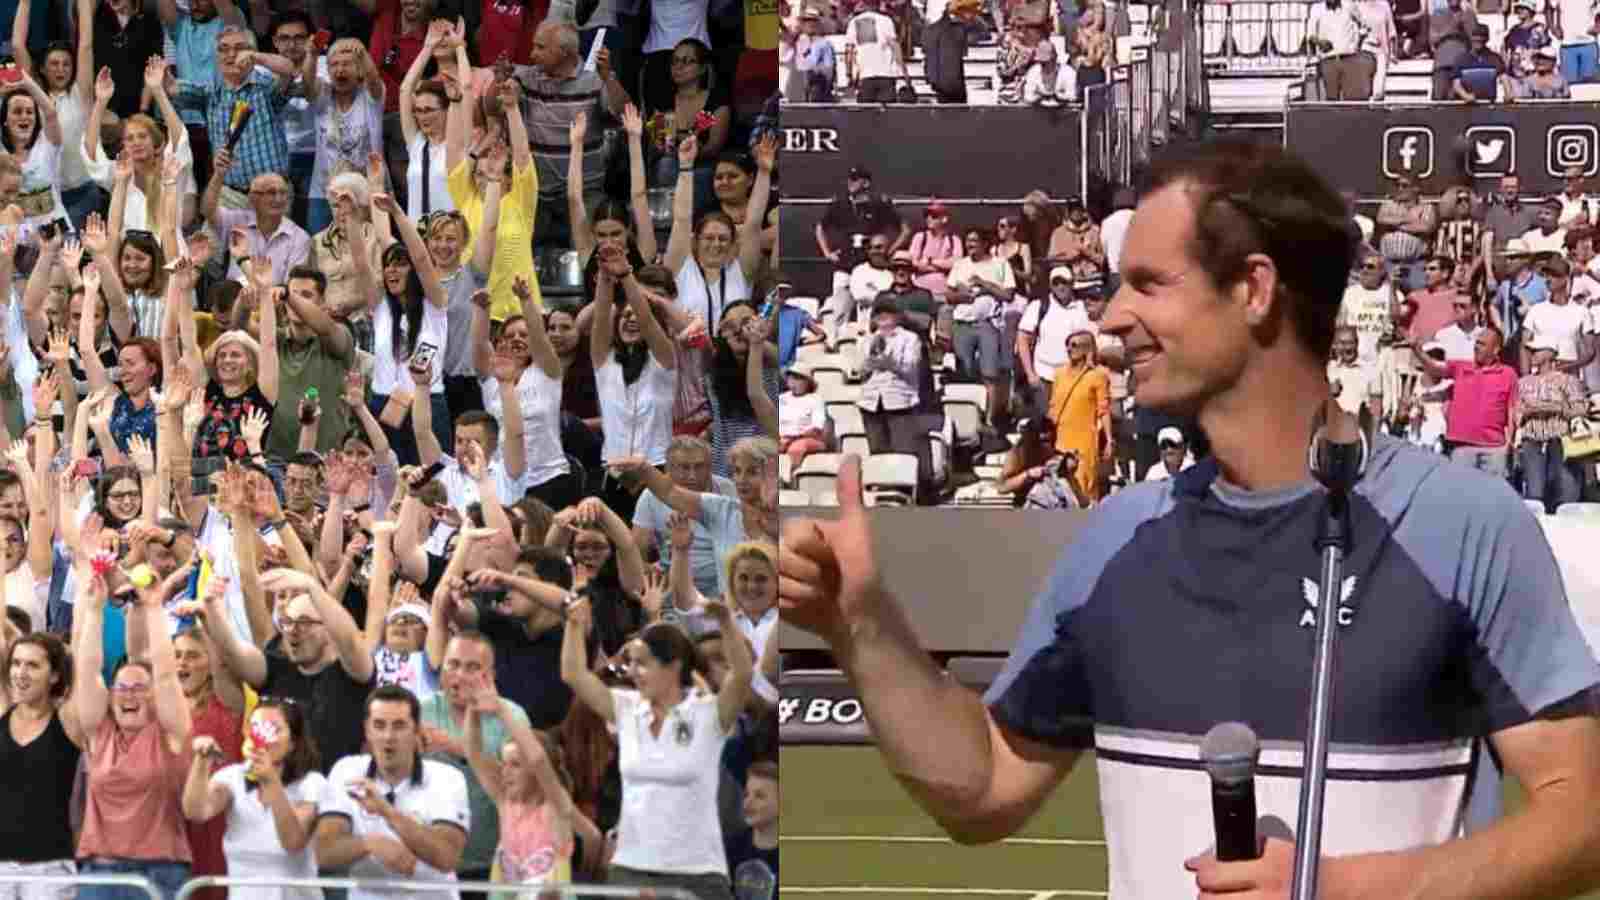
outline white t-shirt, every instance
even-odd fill
[[[1531,253],[1545,253],[1564,254],[1567,233],[1565,228],[1558,228],[1546,236],[1538,227],[1526,231],[1521,237],[1528,245]]]
[[[651,18],[646,41],[642,51],[647,54],[660,51],[673,50],[683,39],[696,38],[707,47],[713,46],[706,26],[709,0],[656,0],[651,6]]]
[[[60,172],[62,157],[62,147],[49,141],[42,129],[22,164],[22,182],[16,201],[26,215],[25,224],[40,225],[65,217],[65,209],[60,196]]]
[[[607,461],[633,456],[643,456],[653,465],[665,465],[667,446],[672,440],[673,411],[677,388],[677,372],[663,368],[651,353],[637,380],[631,385],[625,384],[622,368],[612,352],[595,373],[604,436],[602,458]]]
[[[1067,362],[1068,356],[1066,344],[1071,334],[1085,330],[1094,330],[1083,303],[1075,300],[1064,307],[1052,297],[1047,300],[1029,302],[1018,328],[1023,333],[1035,336],[1033,355],[1033,365],[1040,378],[1047,381],[1054,381],[1054,371]]]
[[[1574,361],[1578,359],[1578,338],[1588,327],[1590,318],[1589,310],[1569,301],[1563,304],[1545,302],[1534,305],[1525,313],[1523,321],[1523,347],[1553,346],[1556,350],[1558,359],[1564,361]]]
[[[371,311],[374,336],[374,362],[370,382],[371,390],[375,395],[388,396],[398,388],[413,392],[415,388],[408,366],[396,359],[391,331],[392,312],[387,299],[380,299]],[[420,348],[424,344],[433,344],[433,371],[430,393],[443,393],[443,357],[448,331],[448,313],[423,297],[421,301],[423,313],[415,347]],[[402,314],[400,321],[400,334],[403,347],[409,332],[409,320]]]
[[[317,199],[325,198],[327,181],[344,170],[366,173],[368,154],[383,152],[383,102],[372,97],[364,85],[357,88],[350,106],[343,111],[337,110],[331,81],[323,80],[318,96],[312,107],[316,115],[318,135],[312,178],[307,196]]]
[[[1475,327],[1470,333],[1461,328],[1459,323],[1453,323],[1440,329],[1435,335],[1433,340],[1442,345],[1445,351],[1446,361],[1457,360],[1473,360],[1475,353],[1475,341],[1482,331],[1482,327]]]
[[[470,504],[480,502],[481,497],[477,483],[460,465],[456,458],[446,455],[440,458],[444,466],[436,478],[446,491],[448,504],[464,514]],[[493,481],[498,501],[503,505],[510,505],[522,499],[526,490],[526,478],[515,480],[510,477],[501,454],[497,451],[488,462],[488,473]]]
[[[461,771],[447,764],[425,759],[420,760],[420,784],[408,778],[397,784],[386,784],[378,774],[372,756],[364,754],[342,758],[330,771],[323,791],[319,816],[338,815],[350,820],[353,837],[383,836],[400,839],[384,818],[366,813],[350,794],[351,786],[361,779],[372,779],[382,791],[394,793],[392,803],[398,811],[427,827],[442,823],[457,827],[469,834],[471,821],[466,780]],[[420,859],[416,861],[414,873],[408,876],[389,871],[375,857],[367,856],[350,867],[349,878],[379,880],[405,879],[453,885],[457,880],[455,872],[441,872]],[[453,887],[439,892],[387,892],[358,888],[350,891],[350,900],[375,900],[394,897],[409,900],[459,900],[458,892]]]
[[[1342,409],[1353,415],[1358,415],[1361,408],[1370,397],[1381,396],[1381,383],[1377,364],[1363,362],[1358,359],[1357,363],[1349,366],[1331,360],[1327,365],[1327,375],[1330,386],[1337,383],[1339,387],[1338,403]]]
[[[947,277],[947,285],[953,290],[958,286],[967,284],[974,275],[1006,288],[1016,288],[1014,271],[1010,263],[992,255],[980,262],[974,262],[969,255],[960,257],[953,261],[951,269]],[[1003,314],[1004,305],[985,293],[970,303],[953,306],[953,321],[972,324],[997,318]]]
[[[784,392],[779,399],[779,436],[783,438],[795,438],[813,430],[826,431],[826,419],[825,408],[820,393],[814,391],[808,394],[797,396],[790,392]]]
[[[419,221],[426,212],[432,212],[453,210],[455,206],[447,186],[446,146],[442,144],[428,146],[429,164],[429,211],[422,210],[422,159],[424,146],[430,144],[420,128],[408,146],[409,158],[406,175],[408,191],[407,214],[414,221]]]
[[[123,223],[124,232],[135,230],[158,232],[157,221],[158,210],[150,210],[146,195],[142,189],[140,179],[136,178],[129,182],[127,189]],[[183,166],[179,187],[180,197],[199,194],[199,189],[193,173],[192,160],[192,150],[185,131],[179,137],[174,153]],[[89,177],[105,190],[111,191],[114,181],[114,163],[104,155],[104,147],[96,147],[94,156],[84,160]],[[84,144],[80,139],[75,148],[81,152]]]
[[[1588,32],[1593,23],[1594,11],[1589,0],[1556,0],[1553,4],[1556,8],[1559,22],[1563,36],[1561,42],[1563,46],[1580,45],[1594,45],[1595,37]]]
[[[678,294],[676,300],[678,306],[691,314],[703,317],[709,330],[714,333],[728,304],[750,298],[751,290],[738,261],[725,264],[715,286],[709,286],[699,262],[692,258],[685,261],[676,276]]]
[[[45,631],[50,583],[50,578],[36,580],[29,561],[25,554],[18,567],[4,576],[3,583],[5,605],[27,612],[33,631]]]
[[[640,871],[681,874],[728,874],[718,812],[721,756],[728,734],[723,730],[715,696],[693,691],[669,713],[655,736],[650,729],[654,714],[636,690],[612,689],[622,787],[622,803],[617,850],[612,864]]]
[[[894,21],[882,13],[866,10],[852,18],[847,25],[845,35],[845,48],[855,47],[859,75],[861,79],[880,77],[897,78],[903,74],[898,59],[896,32]]]
[[[1367,362],[1376,362],[1379,354],[1379,341],[1391,325],[1391,307],[1393,299],[1393,286],[1387,280],[1377,288],[1369,290],[1358,283],[1347,286],[1342,299],[1338,319],[1338,324],[1355,327],[1358,337],[1358,358]]]
[[[1121,209],[1110,214],[1101,224],[1101,242],[1106,255],[1109,272],[1120,272],[1119,264],[1122,247],[1134,211],[1130,209]]]
[[[259,789],[247,789],[245,778],[247,764],[237,763],[223,768],[211,776],[211,783],[227,788],[232,802],[227,813],[223,848],[230,876],[246,878],[307,879],[318,877],[314,845],[309,843],[297,853],[289,853],[283,847],[277,833],[274,814],[264,803]],[[284,788],[292,807],[319,806],[326,788],[326,778],[314,769]],[[235,887],[229,889],[232,900],[309,900],[321,892],[309,889]]]
[[[519,378],[516,388],[523,424],[526,462],[522,481],[523,489],[540,485],[569,472],[570,466],[561,443],[561,406],[563,385],[561,380],[552,379],[536,365],[529,365]],[[506,443],[500,383],[487,377],[480,380],[484,409],[501,424],[500,440],[502,446]]]

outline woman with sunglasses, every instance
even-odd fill
[[[102,676],[104,608],[110,599],[109,575],[96,573],[90,552],[78,553],[75,570],[79,594],[73,610],[78,623],[74,644],[75,682],[71,699],[88,740],[86,801],[78,853],[83,874],[137,874],[149,879],[170,900],[190,875],[192,855],[180,802],[192,727],[191,712],[178,678],[175,651],[159,590],[129,590],[133,598],[127,627],[146,631],[149,661],[125,659],[116,667],[109,690]],[[79,898],[111,900],[121,895],[119,888],[80,886]],[[117,541],[113,532],[84,535],[88,543],[114,555]]]
[[[1060,454],[1071,454],[1077,459],[1073,475],[1084,496],[1092,502],[1100,498],[1100,475],[1103,459],[1115,458],[1115,438],[1110,416],[1109,374],[1095,359],[1096,345],[1094,333],[1081,329],[1068,337],[1068,362],[1056,370],[1053,392],[1049,400],[1048,418],[1055,426],[1055,450]]]
[[[992,252],[996,258],[1005,260],[1011,265],[1017,285],[1028,285],[1032,283],[1033,271],[1031,247],[1021,239],[1018,218],[1006,215],[998,220],[996,226],[996,242]]]
[[[702,36],[688,36],[676,41],[670,52],[669,72],[659,71],[667,52],[653,53],[646,64],[643,104],[646,121],[663,115],[666,127],[660,130],[655,147],[654,183],[661,187],[677,184],[680,192],[689,194],[694,214],[717,208],[713,188],[715,165],[731,134],[731,94],[729,86],[713,78],[711,50]],[[714,123],[706,130],[699,129],[696,122],[702,113],[710,115]],[[696,139],[693,151],[686,156],[682,151],[685,140]],[[653,26],[650,44],[662,38]],[[702,5],[699,23],[705,22]]]
[[[225,747],[209,737],[196,737],[193,743],[193,758],[182,794],[182,812],[193,821],[218,820],[225,822],[224,852],[230,877],[289,880],[317,878],[317,866],[310,839],[326,780],[320,770],[320,756],[314,739],[308,732],[304,707],[290,698],[264,697],[249,716],[249,759],[211,771],[215,761],[223,756]],[[227,891],[234,900],[311,900],[322,897],[321,891],[295,888],[256,888],[233,886]]]
[[[94,101],[93,74],[93,16],[79,16],[76,46],[70,41],[53,41],[47,44],[42,60],[34,59],[27,43],[31,22],[31,3],[25,8],[20,4],[13,26],[12,41],[16,65],[23,70],[32,72],[55,106],[62,132],[64,149],[74,148],[82,141],[88,112]],[[84,160],[77,152],[64,152],[59,173],[62,202],[75,229],[81,229],[89,213],[100,206],[102,199],[91,184]]]

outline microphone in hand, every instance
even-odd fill
[[[880,356],[885,352],[886,346],[886,341],[882,336],[878,336],[872,343],[870,351],[871,355],[876,356]]]
[[[1248,726],[1237,722],[1226,722],[1213,727],[1204,738],[1201,749],[1201,758],[1210,777],[1216,844],[1216,859],[1221,862],[1250,860],[1259,858],[1254,777],[1260,746],[1258,738]]]

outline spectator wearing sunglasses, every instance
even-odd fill
[[[1355,281],[1346,288],[1342,299],[1337,324],[1353,327],[1358,334],[1358,356],[1365,362],[1377,362],[1382,339],[1390,334],[1392,310],[1397,300],[1393,284],[1389,280],[1383,258],[1375,252],[1370,252],[1361,259],[1355,274]]]

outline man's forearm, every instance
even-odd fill
[[[986,714],[980,697],[945,674],[922,649],[900,604],[885,591],[877,602],[878,611],[829,639],[837,661],[858,692],[876,743],[888,767],[918,804],[953,834],[959,834],[988,790],[993,760]]]

